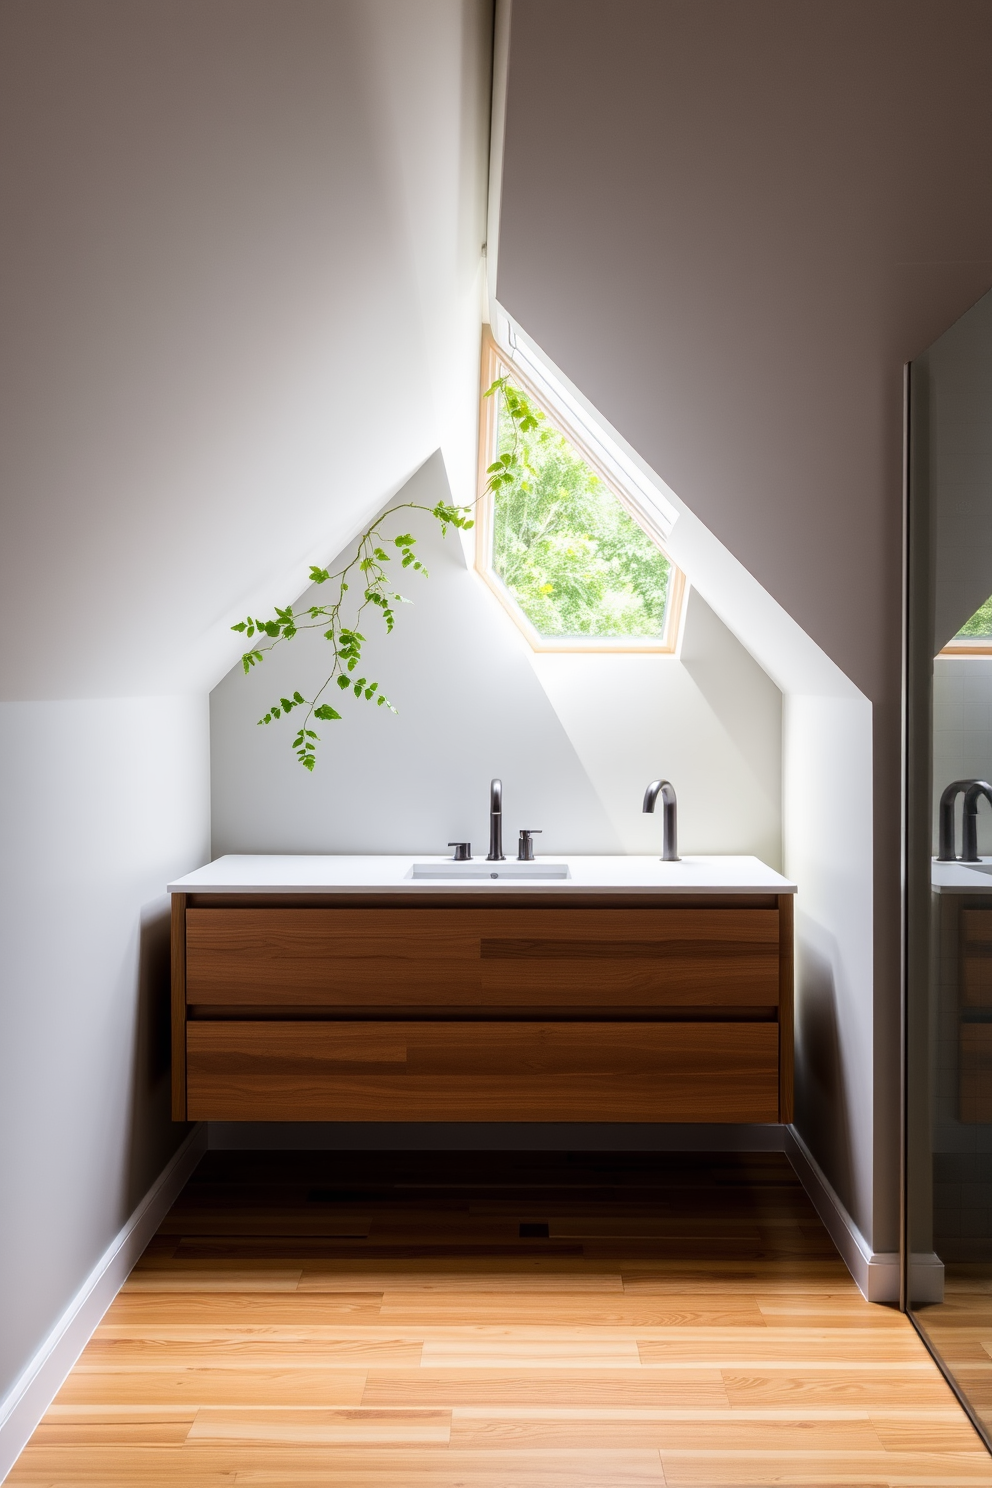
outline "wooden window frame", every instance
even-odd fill
[[[938,652],[938,657],[959,657],[963,656],[972,657],[992,657],[992,637],[978,637],[974,645],[956,638],[950,642]]]
[[[527,373],[500,348],[488,328],[484,329],[482,350],[480,398],[478,488],[475,557],[475,569],[536,652],[579,654],[589,653],[675,655],[678,648],[687,587],[685,577],[654,532],[650,530],[639,507],[602,464],[574,424],[557,413],[550,412],[541,393]],[[663,636],[639,639],[628,637],[545,637],[539,634],[492,567],[494,496],[487,489],[487,468],[496,456],[498,400],[484,397],[487,390],[504,372],[537,404],[551,425],[573,445],[640,529],[654,542],[670,565]]]

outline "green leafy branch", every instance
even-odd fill
[[[394,629],[397,604],[410,602],[392,587],[386,565],[397,559],[401,568],[427,576],[427,568],[415,554],[416,537],[407,531],[387,539],[382,531],[389,518],[404,510],[427,512],[440,523],[442,538],[450,527],[467,530],[474,526],[470,508],[439,502],[433,508],[409,501],[388,509],[360,538],[354,558],[336,573],[313,565],[308,576],[313,584],[335,586],[334,600],[324,605],[313,604],[302,610],[275,607],[274,618],[263,620],[249,615],[231,628],[256,644],[241,655],[244,674],[263,661],[265,654],[303,631],[320,630],[333,649],[332,669],[311,699],[298,690],[272,704],[257,724],[265,726],[297,710],[303,710],[292,745],[299,762],[312,773],[320,736],[311,724],[341,720],[341,714],[322,697],[332,686],[391,712],[397,712],[376,681],[360,674],[366,637],[359,627],[366,610],[378,611],[388,634]],[[553,431],[542,429],[545,413],[534,409],[527,397],[504,376],[495,380],[484,396],[502,395],[504,408],[514,432],[513,446],[488,467],[485,495],[494,494],[503,486],[518,484],[526,489],[532,470],[524,436],[538,430],[538,440],[550,438]],[[358,603],[347,625],[343,614],[352,583],[358,588]]]
[[[552,430],[541,428],[547,416],[541,410],[535,410],[524,393],[510,383],[505,374],[493,382],[484,395],[486,399],[502,393],[503,410],[509,419],[513,435],[512,446],[487,467],[486,493],[496,493],[502,487],[516,485],[526,489],[533,469],[528,458],[527,441],[521,437],[539,430],[539,441],[543,442],[552,436]]]
[[[322,697],[332,685],[359,698],[396,712],[377,682],[359,674],[366,637],[359,628],[365,611],[378,611],[389,634],[395,626],[395,605],[409,602],[392,586],[387,565],[398,559],[399,568],[427,575],[425,564],[415,555],[416,537],[407,531],[390,538],[383,536],[383,525],[400,510],[425,511],[439,522],[443,538],[450,527],[466,530],[474,525],[469,508],[438,502],[433,508],[408,501],[388,509],[359,539],[355,557],[336,573],[313,565],[308,576],[315,585],[331,584],[336,590],[332,602],[311,605],[302,610],[275,607],[274,619],[261,620],[250,615],[231,628],[256,644],[241,656],[244,674],[263,661],[265,654],[302,631],[320,630],[333,649],[333,663],[327,678],[312,698],[307,698],[298,690],[277,700],[257,722],[264,726],[299,709],[304,710],[292,746],[301,765],[312,773],[320,736],[312,726],[314,719],[323,722],[340,720],[341,714]],[[353,616],[346,625],[343,613],[353,583],[359,592]]]

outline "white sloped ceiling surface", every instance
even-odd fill
[[[0,410],[2,696],[15,699],[164,693],[212,687],[241,649],[227,627],[240,612],[299,594],[309,560],[329,557],[440,446],[456,493],[467,495],[471,481],[488,119],[490,13],[480,0],[127,0],[11,0],[0,12]]]

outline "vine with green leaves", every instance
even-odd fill
[[[396,714],[396,710],[376,681],[357,673],[361,669],[366,638],[360,628],[364,613],[377,610],[389,635],[396,623],[395,605],[410,602],[392,586],[387,565],[397,558],[400,569],[427,575],[427,568],[415,554],[416,537],[407,531],[387,538],[382,528],[400,511],[426,512],[440,523],[442,538],[450,528],[467,530],[475,526],[470,507],[458,507],[442,501],[431,507],[413,502],[400,503],[381,514],[359,539],[354,557],[336,572],[311,565],[309,577],[312,584],[336,586],[333,601],[323,604],[312,603],[301,609],[275,607],[274,618],[263,620],[249,615],[231,628],[257,644],[242,654],[242,668],[246,676],[272,649],[306,631],[320,631],[332,647],[333,661],[329,674],[313,696],[307,699],[299,689],[272,704],[258,723],[264,725],[303,709],[292,747],[300,764],[311,773],[314,769],[320,736],[312,723],[338,721],[342,716],[329,701],[320,701],[332,686]],[[537,427],[538,418],[524,395],[503,376],[487,390],[486,398],[501,392],[515,429],[525,432]],[[504,454],[488,468],[485,495],[523,474],[515,444],[512,453]],[[358,599],[352,616],[344,623],[349,596]]]

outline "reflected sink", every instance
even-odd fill
[[[412,879],[525,880],[563,880],[571,877],[568,864],[559,862],[523,862],[511,860],[500,862],[490,862],[483,860],[460,862],[449,860],[440,862],[414,863],[412,869]]]

